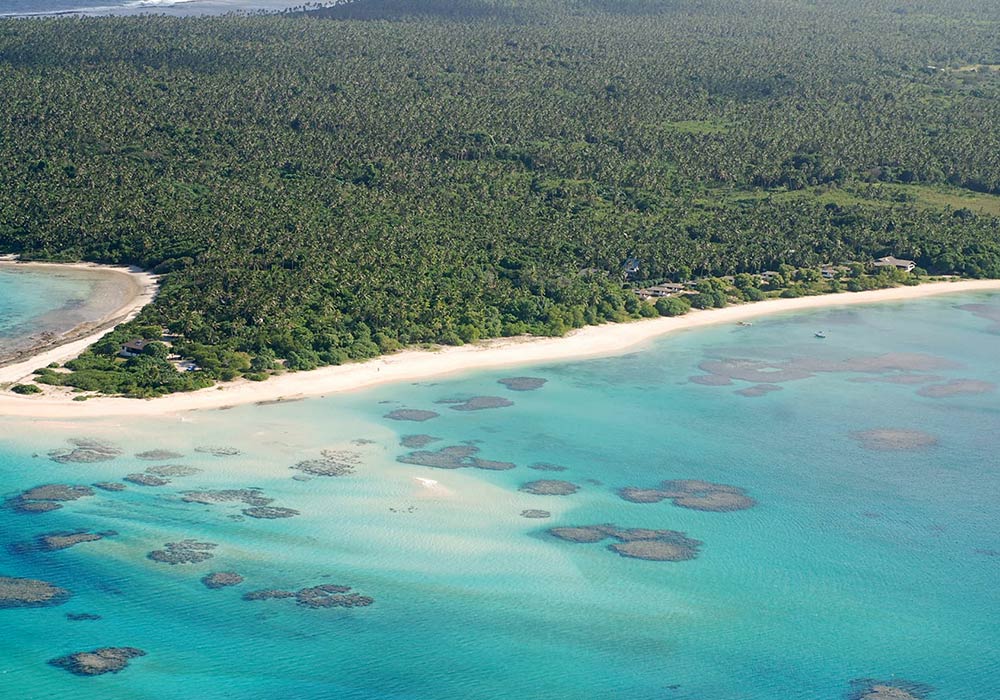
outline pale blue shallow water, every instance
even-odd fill
[[[0,574],[39,577],[70,589],[74,596],[60,607],[0,610],[0,697],[118,699],[177,698],[317,699],[604,698],[750,700],[846,698],[853,678],[904,679],[933,686],[929,700],[994,700],[1000,696],[1000,465],[997,458],[1000,412],[999,330],[1000,296],[976,295],[775,317],[746,328],[725,326],[671,336],[626,356],[405,385],[316,400],[147,419],[0,423],[0,491],[9,496],[36,484],[110,481],[157,463],[187,464],[204,470],[158,488],[136,486],[71,502],[56,512],[31,515],[0,509],[0,530],[5,545],[56,530],[117,530],[119,536],[49,554],[0,552]],[[887,354],[919,354],[943,366],[918,373],[983,382],[980,392],[933,398],[916,393],[923,386],[853,380],[889,378],[900,372],[818,372],[759,398],[735,394],[749,384],[706,386],[688,381],[705,359],[745,358],[777,363],[804,357],[831,361]],[[544,533],[548,526],[602,524],[679,530],[705,543],[696,559],[675,563],[623,559],[600,544],[569,544]],[[741,512],[714,513],[622,501],[616,489],[681,478],[707,479],[746,488],[759,505]],[[476,441],[480,457],[517,463],[512,471],[444,470],[398,463],[400,435],[425,432],[443,439],[425,449]],[[297,589],[322,583],[343,583],[376,600],[370,608],[310,611],[287,600],[244,602],[242,593],[265,588]],[[257,486],[301,516],[284,520],[240,519],[236,504],[186,505],[177,496],[182,490]],[[47,665],[46,660],[74,651],[129,644],[149,652],[120,674],[84,679]],[[326,449],[354,451],[359,464],[352,475],[298,482],[289,467]],[[45,455],[80,435],[111,440],[123,455],[97,464],[58,464]],[[867,450],[851,433],[879,428],[919,430],[938,439],[935,445],[904,451]],[[217,543],[214,560],[172,567],[147,560],[146,552],[187,537]],[[582,487],[572,496],[537,496],[517,491],[519,484],[538,478],[567,479]],[[462,413],[436,400],[476,395],[502,396],[515,402],[509,407]],[[241,586],[212,591],[198,581],[208,571],[237,570],[247,579]],[[400,407],[434,410],[441,416],[422,423],[387,420],[383,414]],[[495,380],[520,374],[549,380],[537,391],[511,392]],[[182,458],[143,463],[132,455],[149,448],[174,449]],[[193,450],[197,445],[237,445],[244,454],[220,458]],[[551,510],[550,521],[520,518],[527,507]],[[535,461],[564,465],[561,474],[527,469]],[[71,622],[66,613],[99,613],[101,620]],[[980,303],[979,316],[957,307]]]
[[[75,307],[83,303],[93,289],[93,278],[70,273],[58,275],[42,274],[31,268],[18,269],[10,266],[0,266],[0,356],[16,348],[20,339],[39,330],[39,324],[46,324],[44,316],[68,307]]]

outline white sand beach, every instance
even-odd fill
[[[193,392],[146,400],[105,397],[92,398],[84,402],[72,401],[68,394],[21,396],[6,392],[0,395],[0,415],[54,419],[72,417],[161,415],[201,409],[216,409],[264,401],[271,402],[352,391],[386,383],[422,380],[484,369],[505,368],[565,360],[611,355],[630,350],[665,334],[717,324],[735,323],[771,314],[884,302],[899,302],[950,293],[1000,291],[1000,280],[969,280],[933,283],[880,290],[772,300],[695,312],[679,317],[665,317],[618,324],[585,327],[560,338],[517,337],[493,340],[459,347],[447,347],[434,350],[408,350],[363,362],[281,375],[260,383],[240,380]],[[18,365],[22,369],[0,368],[0,382],[18,381],[28,372],[51,361],[66,360],[99,337],[99,333]]]

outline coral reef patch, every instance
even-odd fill
[[[548,533],[556,538],[573,543],[596,543],[608,539],[619,540],[606,548],[624,557],[656,561],[680,562],[696,558],[703,542],[686,537],[685,533],[671,530],[658,530],[637,528],[627,529],[611,524],[549,528]]]
[[[59,463],[95,463],[111,460],[122,454],[122,450],[110,443],[100,440],[85,438],[76,438],[68,440],[72,448],[51,450],[48,454],[49,458]]]
[[[561,496],[570,495],[576,493],[580,487],[576,484],[567,481],[546,479],[523,483],[519,488],[520,491],[537,495]]]
[[[384,415],[384,417],[392,420],[403,421],[423,422],[438,417],[440,414],[434,411],[414,409],[396,409]]]
[[[131,659],[147,655],[145,651],[132,647],[105,647],[90,651],[78,652],[52,660],[48,663],[54,666],[64,669],[76,675],[85,676],[94,676],[109,673],[118,673],[127,667]]]
[[[539,389],[547,383],[547,379],[534,377],[512,377],[508,378],[502,378],[497,381],[510,390],[519,392],[532,391]]]
[[[191,539],[175,542],[165,543],[163,550],[155,550],[148,553],[147,557],[156,562],[173,565],[199,563],[210,559],[214,556],[211,551],[218,546],[214,543],[201,542]]]
[[[659,487],[650,488],[627,487],[620,490],[619,494],[622,499],[635,503],[656,503],[669,498],[677,506],[694,510],[713,512],[728,512],[748,509],[756,505],[756,501],[748,496],[743,488],[698,480],[669,480],[661,483]]]
[[[486,470],[509,470],[515,467],[514,463],[486,460],[473,456],[479,453],[479,448],[472,445],[445,446],[437,451],[416,451],[405,454],[397,458],[398,462],[444,469],[476,468]]]

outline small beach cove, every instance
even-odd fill
[[[54,362],[63,362],[76,356],[112,328],[135,317],[144,306],[153,300],[158,290],[156,277],[139,269],[82,263],[67,264],[23,262],[12,256],[1,256],[0,261],[0,384],[20,381],[38,367]]]
[[[563,360],[614,355],[634,349],[668,333],[720,324],[745,322],[763,316],[822,308],[905,301],[946,294],[1000,291],[1000,280],[961,280],[869,291],[771,300],[711,310],[694,311],[684,316],[585,327],[560,338],[519,337],[431,350],[412,349],[367,361],[287,374],[262,382],[236,381],[189,393],[180,393],[145,401],[113,397],[96,397],[83,402],[74,400],[67,394],[45,394],[25,397],[8,393],[0,397],[0,415],[52,418],[134,415],[162,415],[202,409],[217,409],[262,402],[276,402],[357,390],[379,385],[454,375],[481,369],[513,367]],[[100,332],[17,364],[0,369],[0,384],[30,379],[32,370],[54,361],[66,361],[100,338]]]

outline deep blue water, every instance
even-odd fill
[[[1000,333],[1000,296],[978,295],[772,317],[749,327],[718,327],[674,335],[630,355],[379,389],[330,398],[151,419],[0,423],[0,490],[10,496],[37,484],[110,482],[157,464],[189,465],[203,470],[161,487],[136,486],[67,503],[58,511],[31,515],[0,509],[0,530],[7,545],[57,530],[117,530],[119,535],[56,552],[0,553],[0,575],[33,576],[69,588],[74,597],[59,607],[0,610],[0,697],[125,699],[164,698],[316,699],[603,698],[750,700],[847,698],[854,678],[930,685],[929,700],[992,700],[1000,687],[1000,465],[996,456],[1000,426]],[[548,527],[603,524],[682,531],[704,543],[695,559],[676,563],[622,558],[601,544],[572,544],[547,535]],[[739,512],[701,512],[662,503],[636,504],[618,498],[622,486],[652,487],[665,479],[699,479],[743,487],[758,505]],[[472,444],[481,458],[516,463],[510,471],[448,470],[398,463],[400,436],[416,432],[439,437],[425,449]],[[266,588],[293,590],[323,583],[347,584],[376,601],[366,608],[315,611],[286,600],[244,601],[243,593]],[[239,504],[184,504],[182,490],[253,487],[302,514],[280,521],[241,517]],[[68,652],[127,644],[148,652],[118,674],[82,679],[45,663]],[[774,383],[780,390],[752,398],[735,393],[756,383],[710,386],[690,381],[721,360],[732,373],[810,367],[805,378]],[[45,454],[83,436],[112,441],[123,453],[107,462],[60,464]],[[148,560],[146,553],[187,537],[219,545],[208,562],[172,566]],[[325,451],[353,452],[354,473],[301,481],[291,466]],[[544,478],[567,480],[582,487],[572,496],[542,496],[519,492],[521,483]],[[484,395],[508,398],[513,406],[460,412],[436,401]],[[208,572],[230,570],[246,578],[241,586],[209,591],[198,580]],[[548,383],[534,391],[512,392],[496,381],[514,374],[545,378]],[[418,424],[383,417],[396,408],[434,410],[440,416]],[[156,447],[183,455],[146,462],[134,454]],[[216,456],[194,449],[208,445],[239,447],[240,456]],[[524,509],[550,510],[548,521],[521,518]],[[98,613],[100,621],[68,621],[66,613]],[[565,466],[559,473],[528,469],[538,461]],[[912,431],[880,434],[891,444],[873,443],[872,430]]]

